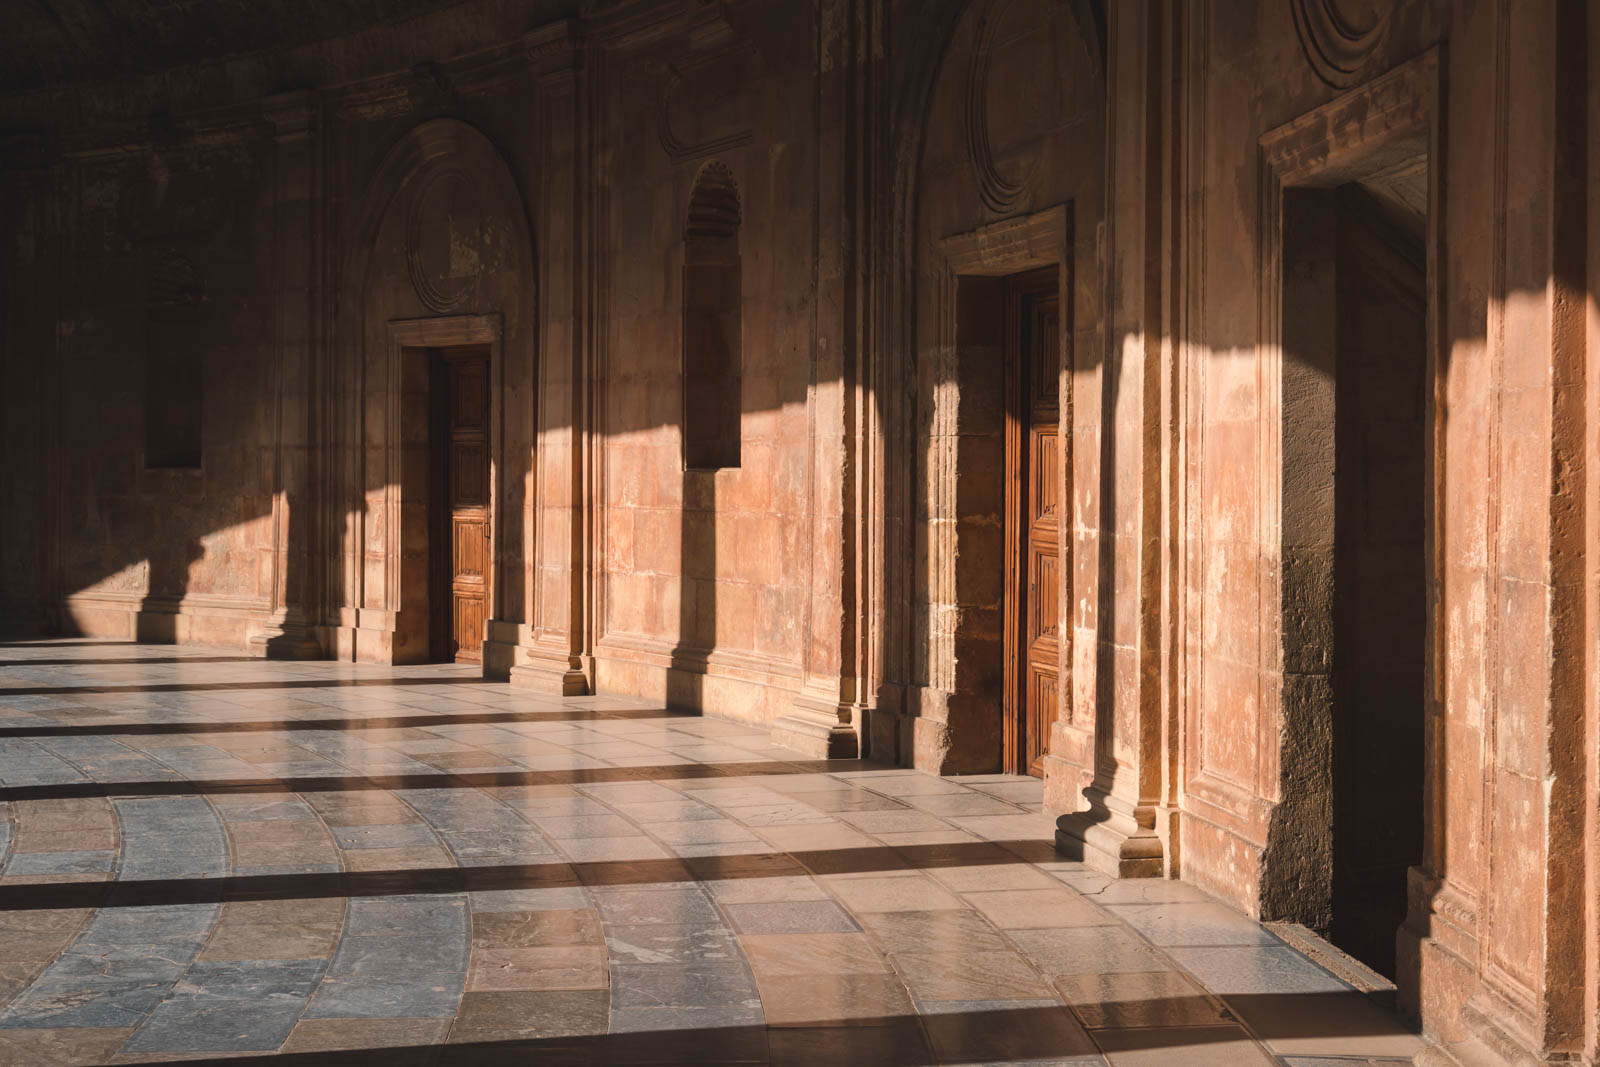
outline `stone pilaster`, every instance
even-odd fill
[[[592,203],[597,192],[591,177],[584,43],[575,20],[566,20],[533,32],[526,42],[537,79],[543,180],[535,215],[539,286],[539,333],[535,429],[537,476],[524,542],[533,546],[525,627],[516,627],[517,646],[499,653],[513,684],[568,695],[587,693],[593,688],[590,614],[592,501],[591,392],[589,309]]]
[[[324,652],[312,629],[315,586],[312,563],[320,557],[313,542],[316,529],[316,494],[311,464],[313,415],[319,239],[317,217],[319,161],[317,100],[307,92],[266,99],[262,109],[273,138],[272,187],[272,275],[274,318],[274,378],[271,615],[251,637],[252,646],[271,658],[320,658]]]

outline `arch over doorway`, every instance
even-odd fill
[[[429,508],[428,361],[413,355],[441,345],[486,344],[489,351],[486,422],[488,541],[483,657],[486,673],[507,670],[528,612],[534,523],[529,508],[535,442],[534,393],[537,381],[537,281],[533,239],[522,192],[505,156],[481,130],[453,117],[425,121],[400,138],[373,173],[363,205],[342,242],[343,261],[332,309],[335,356],[330,365],[326,485],[330,487],[328,543],[335,545],[329,578],[331,641],[339,657],[397,663],[431,659],[430,617],[442,607],[430,593],[428,554],[436,524]]]

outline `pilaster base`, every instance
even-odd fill
[[[859,759],[860,745],[857,733],[848,723],[856,719],[854,706],[802,691],[795,699],[792,712],[773,721],[771,728],[771,739],[774,744],[794,750],[811,759]]]
[[[581,696],[590,693],[589,676],[569,655],[552,653],[541,649],[529,649],[522,661],[508,668],[508,679],[511,685],[539,692],[563,696]]]
[[[1120,803],[1097,790],[1084,790],[1091,809],[1061,816],[1057,819],[1056,850],[1067,858],[1084,862],[1096,870],[1121,878],[1161,877],[1164,873],[1163,846],[1154,828],[1153,820],[1140,820],[1132,810],[1122,810]]]
[[[252,650],[269,659],[290,660],[308,660],[325,658],[325,651],[312,626],[297,613],[283,612],[277,613],[251,635],[249,644]]]

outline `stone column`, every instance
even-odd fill
[[[1078,630],[1077,642],[1093,634],[1094,649],[1080,649],[1062,671],[1071,670],[1076,722],[1093,723],[1093,734],[1058,719],[1046,763],[1047,811],[1070,811],[1058,819],[1057,849],[1118,876],[1154,876],[1164,872],[1164,846],[1155,829],[1161,790],[1163,719],[1162,631],[1168,603],[1162,596],[1162,372],[1169,294],[1164,288],[1164,225],[1159,207],[1168,191],[1163,172],[1163,87],[1167,80],[1165,44],[1174,15],[1162,0],[1131,0],[1109,8],[1107,64],[1108,138],[1107,234],[1105,342],[1100,384],[1099,507],[1095,545],[1096,611],[1091,630]],[[1087,777],[1084,811],[1072,794]]]
[[[318,289],[317,189],[319,169],[317,100],[311,93],[294,93],[266,99],[262,111],[273,138],[272,175],[272,287],[275,366],[273,408],[272,566],[271,615],[251,638],[252,646],[271,658],[320,658],[324,653],[312,630],[316,585],[311,563],[320,558],[313,543],[315,534],[316,489],[311,470],[316,308]]]
[[[508,674],[513,684],[571,696],[591,691],[593,666],[588,614],[591,573],[590,540],[593,470],[590,442],[591,382],[588,329],[591,198],[595,195],[589,167],[589,131],[583,43],[576,22],[568,20],[535,31],[528,39],[530,58],[538,78],[542,184],[535,211],[535,240],[539,282],[538,357],[535,426],[535,475],[530,528],[525,531],[525,551],[531,550],[530,597],[522,626],[515,627],[516,650]]]

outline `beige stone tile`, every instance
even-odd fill
[[[823,975],[888,974],[892,969],[863,933],[829,933],[823,934],[748,935],[740,937],[747,959],[759,979],[763,975],[775,977]]]
[[[1013,951],[975,951],[959,945],[941,945],[936,951],[894,954],[890,961],[920,1000],[963,1001],[1013,1000],[1048,998],[1053,994],[1050,986],[1029,964],[1022,955]]]
[[[1395,1016],[1359,992],[1332,993],[1297,992],[1231,995],[1223,997],[1227,1005],[1278,1055],[1352,1057],[1410,1057],[1421,1051],[1425,1044]]]
[[[477,948],[473,949],[467,982],[468,991],[475,992],[529,990],[602,989],[607,987],[606,951],[603,947],[583,946],[544,946],[509,948]]]
[[[429,869],[455,867],[455,862],[442,847],[423,847],[419,848],[393,848],[344,850],[343,859],[347,870],[357,871]]]
[[[132,1034],[132,1028],[89,1028],[13,1029],[0,1029],[0,1063],[31,1067],[80,1067],[84,1065],[105,1063]]]
[[[1053,1001],[947,1003],[930,1005],[922,1020],[941,1064],[1060,1064],[1067,1062],[1104,1067],[1092,1041],[1068,1009]]]
[[[983,863],[950,866],[932,865],[926,868],[930,875],[952,890],[959,892],[1042,889],[1061,889],[1061,883],[1032,865],[1021,863],[1008,856],[1009,862]]]
[[[592,908],[548,911],[529,911],[476,914],[472,917],[472,940],[474,946],[494,948],[598,944],[603,940],[598,915]]]
[[[925,875],[916,873],[828,878],[828,886],[848,908],[855,912],[964,910],[965,906],[962,901]]]
[[[1225,1022],[1220,1006],[1206,997],[1201,989],[1182,974],[1167,970],[1065,976],[1055,979],[1056,988],[1088,1028],[1100,1028],[1208,1026]]]
[[[1096,1031],[1091,1034],[1113,1067],[1271,1067],[1275,1062],[1237,1026],[1193,1028],[1144,1028]]]
[[[32,930],[9,928],[0,933],[0,963],[49,963],[73,941],[75,930],[50,929]]]
[[[769,1027],[795,1026],[814,1027],[881,1025],[912,1014],[913,1010],[909,995],[898,977],[892,974],[867,974],[772,976],[763,977],[757,972],[763,1012]]]
[[[118,843],[118,835],[112,829],[33,830],[27,823],[11,842],[10,852],[47,852],[92,850],[101,851],[116,849]]]
[[[302,899],[228,901],[222,905],[219,915],[219,925],[239,923],[246,924],[295,924],[324,927],[336,930],[343,923],[345,900],[339,897],[314,897]]]
[[[444,1019],[396,1019],[303,1019],[297,1024],[280,1051],[284,1053],[299,1053],[420,1046],[443,1043],[451,1023]]]
[[[217,926],[197,958],[208,961],[331,958],[337,938],[335,928],[321,925],[283,924],[251,924],[234,922]]]
[[[1127,929],[1120,926],[1094,926],[1040,929],[1008,929],[1007,934],[1018,948],[1033,961],[1042,973],[1051,976],[1160,971],[1171,969],[1171,961]]]
[[[1002,929],[1111,925],[1117,921],[1106,912],[1090,903],[1072,890],[1063,889],[1012,890],[966,893],[964,899]]]
[[[856,918],[864,928],[888,953],[928,951],[933,948],[957,945],[972,951],[1008,951],[1014,947],[979,912],[968,909],[960,910],[863,913]]]

